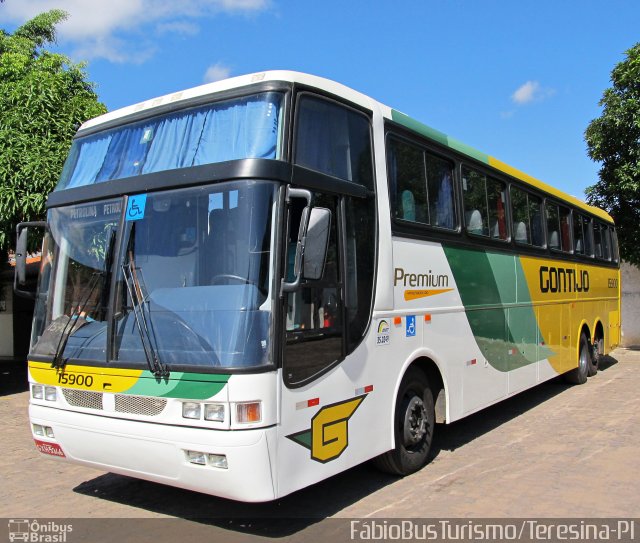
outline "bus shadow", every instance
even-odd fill
[[[575,386],[567,383],[560,376],[522,392],[449,425],[437,424],[431,452],[432,459],[437,457],[442,450],[453,451],[465,445],[554,397]],[[601,357],[598,365],[599,371],[605,371],[619,362],[613,357],[609,355]]]
[[[437,424],[431,452],[432,458],[436,458],[442,450],[453,451],[490,432],[552,398],[562,393],[573,386],[563,381],[563,377],[558,377],[522,392],[449,425],[443,424]]]
[[[274,538],[288,537],[314,526],[314,532],[321,528],[318,524],[362,499],[399,480],[396,476],[381,473],[370,463],[366,463],[274,502],[255,504],[242,503],[110,473],[105,474],[85,482],[73,489],[78,493],[160,514],[243,534]],[[517,395],[450,425],[437,424],[430,459],[436,458],[442,451],[454,451],[571,388],[559,377]],[[615,359],[608,357],[606,368],[616,363]]]
[[[83,483],[74,488],[74,492],[194,522],[249,535],[276,538],[288,537],[315,525],[365,497],[398,480],[398,477],[381,473],[368,462],[319,483],[272,502],[262,503],[244,503],[110,473],[105,474]]]
[[[598,371],[605,371],[614,366],[619,361],[610,355],[604,355],[599,358],[598,367]]]

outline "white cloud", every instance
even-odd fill
[[[214,82],[225,79],[229,77],[231,73],[231,69],[220,62],[218,62],[207,69],[204,76],[204,82],[209,83]]]
[[[555,90],[550,88],[543,88],[538,81],[528,81],[520,86],[511,96],[512,101],[519,105],[524,105],[536,101],[541,101],[555,94]]]
[[[222,12],[239,13],[253,13],[267,8],[270,0],[161,0],[5,0],[0,11],[0,23],[20,24],[40,13],[53,9],[61,9],[69,13],[69,18],[59,26],[59,37],[61,42],[68,42],[77,48],[75,55],[82,53],[83,58],[105,58],[114,62],[139,62],[151,55],[154,47],[150,45],[139,46],[137,39],[135,47],[122,36],[139,30],[144,26],[153,25],[157,34],[175,33],[196,34],[200,28],[196,25],[202,18],[214,16]]]
[[[159,23],[156,27],[156,29],[160,35],[173,33],[188,36],[192,36],[198,34],[199,28],[197,24],[184,21],[173,21],[175,22]]]

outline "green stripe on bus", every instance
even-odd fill
[[[219,393],[227,385],[230,375],[172,372],[170,379],[157,379],[150,371],[145,371],[131,388],[123,392],[126,394],[198,400],[207,399]]]
[[[450,266],[465,309],[466,316],[479,348],[489,364],[499,371],[510,371],[550,357],[555,353],[541,343],[543,342],[523,270],[519,258],[513,255],[498,253],[490,253],[483,250],[444,246],[444,250]],[[502,307],[507,304],[513,307]]]
[[[404,126],[409,129],[450,148],[460,152],[477,160],[485,164],[489,164],[489,156],[482,152],[441,132],[410,117],[403,113],[392,109],[391,113],[393,121]]]

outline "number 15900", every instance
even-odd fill
[[[58,383],[66,385],[88,386],[88,387],[92,386],[94,379],[91,375],[58,373]]]

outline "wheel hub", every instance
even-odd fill
[[[417,396],[413,396],[410,401],[405,412],[404,429],[404,439],[405,445],[414,445],[420,442],[425,436],[427,429],[426,409],[422,399]]]

